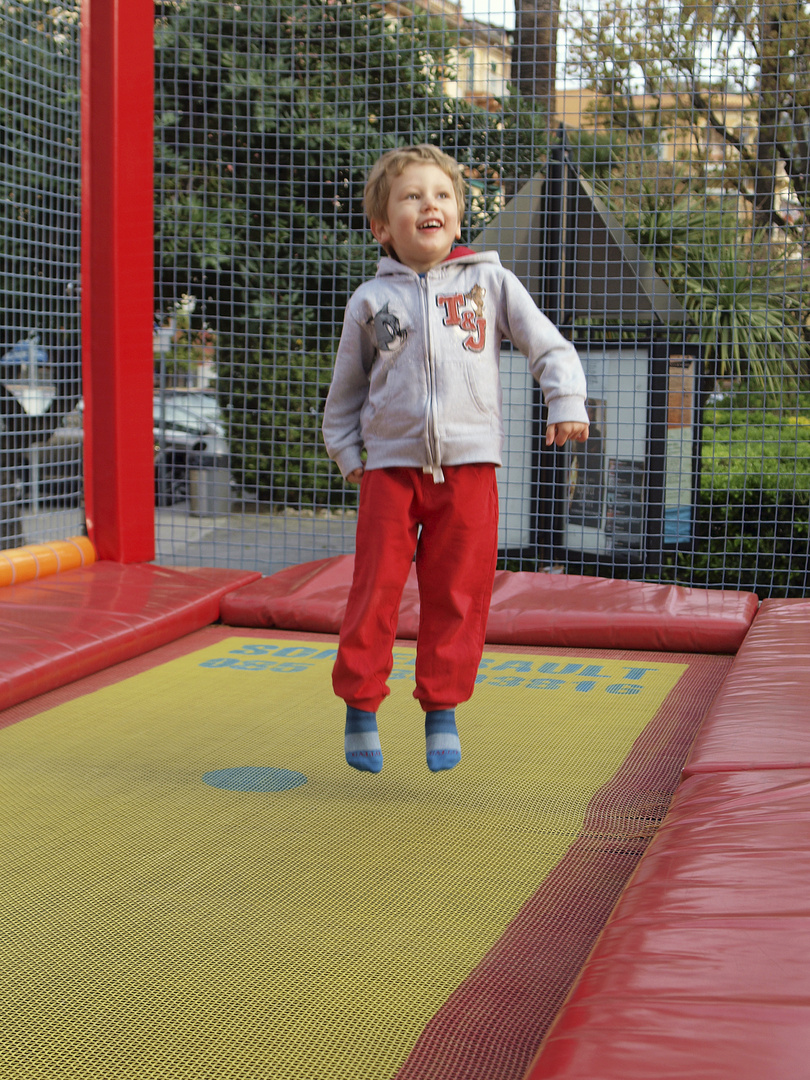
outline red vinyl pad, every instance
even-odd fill
[[[810,767],[810,601],[798,599],[777,599],[764,601],[695,742],[685,769],[685,775],[723,770]]]
[[[810,769],[695,775],[683,783],[674,797],[672,808],[613,913],[574,990],[546,1038],[525,1080],[683,1080],[688,1076],[704,1080],[779,1080],[807,1076],[810,1069],[810,837]]]
[[[486,639],[489,643],[586,648],[624,649],[733,654],[737,651],[756,613],[758,602],[755,594],[694,589],[677,586],[569,575],[500,571],[496,575]],[[291,567],[230,594],[222,603],[222,619],[227,625],[338,633],[343,616],[353,569],[353,556],[340,556]],[[401,639],[417,638],[419,601],[414,567],[404,589],[397,634]]]
[[[102,561],[83,568],[0,589],[0,634],[4,643],[0,657],[0,710],[162,645],[218,620],[222,595],[261,576],[255,571],[163,568],[148,564],[124,564]]]

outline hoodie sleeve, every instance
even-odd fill
[[[547,408],[549,423],[574,422],[589,423],[585,405],[586,385],[582,364],[572,343],[566,340],[547,316],[542,313],[524,286],[512,272],[504,269],[501,311],[501,334],[527,357],[531,374],[540,385]]]
[[[329,457],[336,462],[344,478],[362,464],[361,412],[368,397],[370,372],[374,357],[374,349],[369,335],[353,314],[350,304],[346,311],[341,337],[336,356],[332,380],[325,406],[322,429],[324,440]]]

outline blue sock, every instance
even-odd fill
[[[433,772],[448,770],[456,766],[461,761],[461,747],[456,725],[454,709],[427,711],[425,716],[426,753],[428,767]]]
[[[357,770],[378,773],[384,766],[375,713],[361,710],[347,706],[344,742],[345,755],[347,763]]]

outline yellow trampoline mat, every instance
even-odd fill
[[[577,837],[591,796],[617,771],[636,739],[686,669],[686,664],[500,653],[485,654],[474,699],[457,710],[464,759],[454,771],[433,776],[425,765],[423,716],[412,695],[413,648],[396,648],[391,695],[379,713],[385,769],[377,776],[352,771],[342,758],[343,706],[331,693],[332,643],[233,637],[0,730],[0,788],[4,805],[0,827],[0,988],[4,1005],[0,1053],[3,1080],[59,1077],[356,1080],[392,1077],[424,1026],[492,945]]]

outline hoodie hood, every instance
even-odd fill
[[[449,265],[485,263],[501,266],[498,254],[492,251],[476,252],[466,246],[457,246],[451,252],[446,259],[427,272],[428,276],[434,275],[440,272]],[[379,261],[376,278],[404,275],[415,277],[421,276],[418,272],[389,256],[385,256]]]

